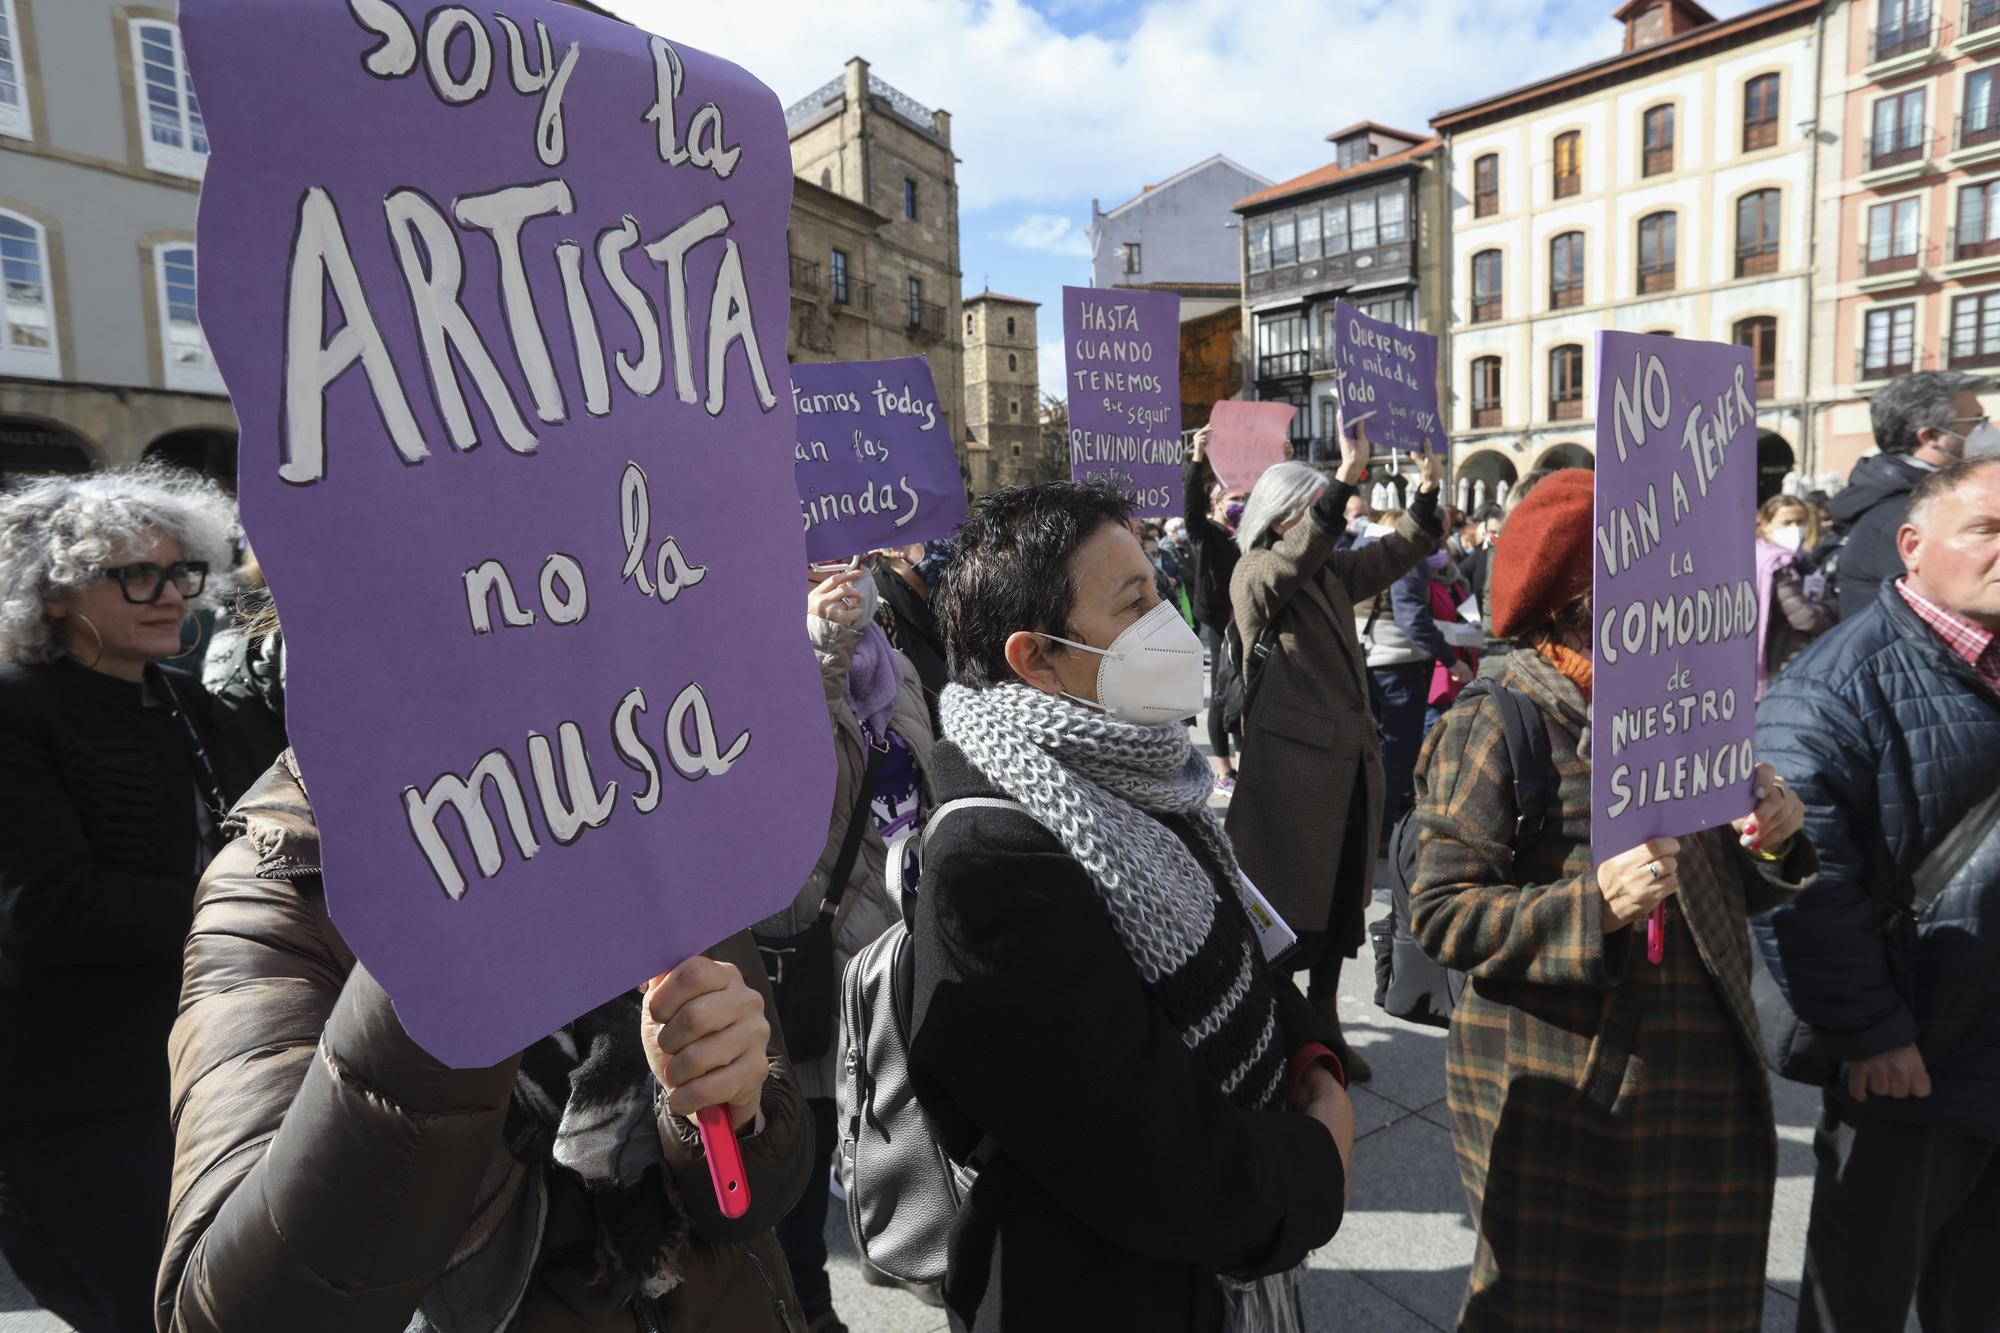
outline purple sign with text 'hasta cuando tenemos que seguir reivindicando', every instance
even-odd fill
[[[333,919],[419,1043],[452,1065],[487,1065],[786,904],[824,842],[834,772],[825,707],[802,622],[803,539],[793,480],[794,418],[787,376],[789,146],[778,99],[739,67],[553,0],[513,0],[504,13],[394,1],[183,0],[179,16],[212,148],[200,209],[200,318],[240,416],[240,500],[288,637],[288,726],[322,837],[324,880]]]
[[[1137,517],[1165,517],[1179,514],[1182,506],[1182,468],[1186,453],[1180,432],[1181,411],[1179,393],[1180,297],[1170,292],[1064,287],[1063,296],[1069,448],[1073,480],[1101,478],[1114,484],[1132,503]]]

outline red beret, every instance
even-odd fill
[[[1594,516],[1594,473],[1586,468],[1561,469],[1541,480],[1506,520],[1494,561],[1490,602],[1494,634],[1511,639],[1544,622],[1591,586],[1593,574],[1591,547]]]

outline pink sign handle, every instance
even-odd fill
[[[718,1207],[724,1218],[735,1219],[744,1216],[750,1206],[751,1198],[739,1147],[726,1105],[711,1105],[697,1112],[697,1125]]]

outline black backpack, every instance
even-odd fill
[[[1417,865],[1419,831],[1414,810],[1400,818],[1390,836],[1391,913],[1369,926],[1376,967],[1376,1004],[1393,1017],[1428,1026],[1447,1028],[1465,984],[1465,974],[1444,968],[1425,954],[1410,932],[1410,896]],[[1487,677],[1468,683],[1455,707],[1490,694],[1499,706],[1515,788],[1518,814],[1514,847],[1517,857],[1543,830],[1552,791],[1553,767],[1546,724],[1536,706],[1522,694]]]

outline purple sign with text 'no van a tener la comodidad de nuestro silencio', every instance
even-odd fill
[[[1064,287],[1063,298],[1070,459],[1073,480],[1108,479],[1132,501],[1137,518],[1179,515],[1182,507],[1182,468],[1186,451],[1180,432],[1179,360],[1180,338],[1180,296],[1170,292]]]
[[[547,0],[510,0],[505,13],[387,0],[182,0],[179,18],[213,149],[200,206],[200,317],[241,419],[240,501],[288,636],[288,726],[322,836],[324,882],[334,921],[420,1044],[458,1067],[493,1063],[789,902],[818,855],[832,798],[833,757],[818,675],[801,627],[805,550],[793,477],[794,417],[787,373],[789,147],[778,99],[742,69],[619,22]]]
[[[1754,550],[1756,408],[1750,351],[1745,347],[1637,334],[1599,334],[1593,591],[1592,850],[1600,862],[1659,836],[1677,837],[1741,818],[1753,809],[1755,656],[1759,623]]]
[[[791,368],[793,400],[797,416],[796,480],[809,556],[816,561],[828,561],[887,546],[905,546],[950,534],[968,514],[964,481],[926,358],[920,356],[876,361],[797,364]]]

